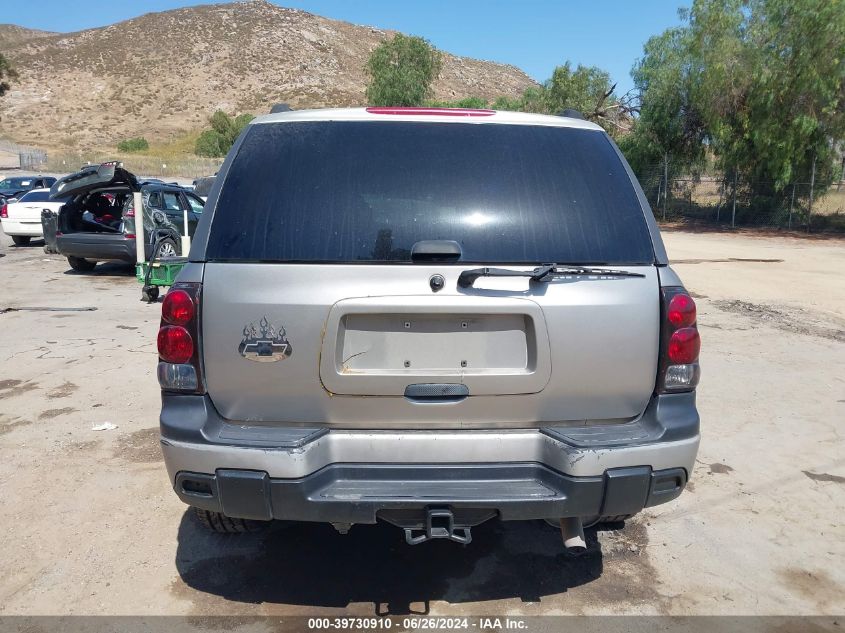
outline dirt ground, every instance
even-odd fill
[[[126,268],[104,264],[92,275],[73,274],[62,258],[43,254],[40,244],[20,249],[0,235],[0,614],[396,614],[428,612],[432,614],[842,614],[845,610],[845,285],[845,241],[668,232],[664,236],[676,269],[697,297],[703,343],[703,379],[698,393],[704,437],[689,489],[678,501],[643,512],[619,530],[589,531],[590,552],[577,560],[564,555],[558,533],[542,523],[506,524],[491,522],[473,530],[474,542],[466,548],[445,541],[407,547],[399,530],[389,526],[356,526],[344,537],[327,526],[276,527],[259,536],[223,537],[205,533],[171,491],[159,453],[157,422],[159,398],[154,372],[159,306],[141,303],[139,286]],[[91,427],[109,421],[118,428],[94,432]]]

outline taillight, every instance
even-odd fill
[[[668,343],[667,352],[670,361],[674,364],[686,364],[694,362],[698,359],[700,348],[700,338],[697,329],[693,327],[685,327],[673,332]]]
[[[700,371],[698,360],[701,345],[696,323],[696,306],[691,296],[682,287],[668,287],[662,289],[660,358],[656,389],[658,393],[680,392],[693,390],[699,381]]]
[[[669,302],[667,312],[667,317],[670,323],[675,327],[680,328],[690,326],[694,324],[696,320],[696,307],[692,298],[688,294],[680,293],[673,296]]]
[[[192,298],[185,290],[179,289],[175,289],[167,293],[164,299],[162,309],[162,318],[169,323],[175,325],[183,325],[189,322],[194,316],[194,304]]]
[[[1,202],[3,203],[0,203],[0,218],[8,218],[8,214],[7,205],[5,202]]]
[[[200,316],[199,310],[201,291],[201,283],[176,283],[163,300],[161,325],[158,335],[158,350],[159,354],[158,377],[162,390],[193,393],[204,393],[200,360],[201,354],[199,334],[200,330],[199,320]]]
[[[159,356],[163,362],[179,364],[187,363],[193,355],[194,351],[194,346],[192,337],[184,327],[176,326],[165,326],[160,328],[157,340]]]

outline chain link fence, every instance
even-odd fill
[[[0,168],[5,169],[20,169],[28,171],[41,171],[46,167],[47,155],[44,151],[34,148],[20,145],[7,141],[0,141]]]
[[[643,171],[638,177],[657,219],[666,222],[681,222],[687,225],[771,228],[812,232],[845,232],[845,181],[834,183],[824,191],[811,182],[794,182],[777,191],[773,182],[750,182],[710,176],[669,178],[667,188],[666,167],[661,163]]]

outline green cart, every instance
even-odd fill
[[[165,238],[156,239],[152,252],[150,260],[136,263],[136,279],[143,284],[141,300],[150,303],[157,301],[159,294],[159,287],[166,286],[172,286],[179,273],[188,261],[188,257],[160,257],[159,253],[161,244]]]

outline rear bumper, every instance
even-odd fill
[[[446,505],[453,511],[490,512],[505,519],[628,514],[676,498],[685,486],[699,446],[698,420],[693,393],[655,397],[642,417],[633,423],[592,426],[504,430],[412,430],[370,431],[317,428],[250,426],[222,421],[207,396],[164,395],[161,420],[162,448],[170,479],[178,495],[186,503],[241,518],[303,520],[348,523],[371,523],[384,514]]]
[[[519,520],[574,516],[613,516],[633,514],[644,508],[669,501],[679,496],[687,481],[686,471],[682,468],[654,471],[646,466],[607,470],[602,476],[588,477],[567,476],[539,464],[512,463],[493,465],[436,465],[334,464],[306,477],[295,479],[273,479],[264,471],[221,469],[211,475],[180,471],[175,478],[175,491],[185,503],[234,517],[261,520],[276,519],[341,523],[375,523],[378,517],[408,527],[421,528],[422,511],[432,507],[448,509],[461,526],[474,525],[495,516],[503,520]]]
[[[40,237],[44,234],[40,221],[21,221],[10,219],[3,219],[0,223],[5,234],[9,236],[17,236]]]
[[[128,263],[136,263],[136,246],[134,238],[126,238],[120,234],[101,234],[80,232],[60,235],[56,239],[57,249],[61,255],[68,257],[76,257],[94,261],[122,261]]]

